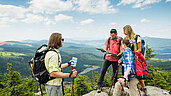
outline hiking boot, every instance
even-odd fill
[[[97,93],[101,93],[102,89],[102,88],[98,89],[97,88]]]

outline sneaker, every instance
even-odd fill
[[[97,93],[101,93],[102,89],[102,88],[98,89],[97,88]]]

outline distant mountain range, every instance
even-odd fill
[[[15,70],[20,71],[22,76],[26,76],[30,75],[30,71],[27,69],[29,68],[28,61],[33,57],[36,50],[39,47],[43,44],[48,44],[48,40],[39,40],[41,41],[33,40],[26,40],[22,41],[10,41],[0,42],[0,66],[1,73],[3,73],[7,72],[6,69],[6,65],[8,62],[13,64]],[[64,63],[69,61],[72,57],[78,57],[78,64],[77,68],[79,73],[84,71],[84,70],[88,68],[93,68],[91,67],[95,66],[99,68],[95,70],[97,71],[98,70],[99,72],[102,63],[104,54],[97,50],[95,49],[98,48],[104,48],[104,42],[107,40],[77,40],[69,39],[65,38],[65,41],[62,48],[60,48],[61,53],[63,60]],[[155,58],[162,59],[171,59],[171,39],[153,38],[149,37],[145,37],[143,38],[150,47],[154,50],[157,55]],[[65,71],[69,70],[68,69],[64,70]]]
[[[154,50],[157,55],[155,58],[162,59],[170,59],[171,57],[171,39],[156,38],[150,37],[142,37],[142,39],[144,39],[149,46],[150,47]],[[63,45],[64,50],[66,48],[74,49],[85,48],[104,48],[104,42],[107,40],[77,40],[65,38],[64,47]],[[31,46],[28,44],[31,44],[37,47],[38,47],[42,44],[48,44],[48,40],[39,40],[41,41],[33,40],[25,40],[23,41],[5,41],[7,42],[16,43],[18,47],[19,46]],[[0,43],[1,45],[2,43],[2,42]]]

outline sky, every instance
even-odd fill
[[[0,42],[7,41],[38,40],[48,40],[50,35],[55,32],[61,33],[64,38],[79,40],[97,40],[106,39],[110,36],[109,31],[113,28],[117,29],[118,35],[124,37],[123,30],[124,25],[131,25],[135,33],[141,35],[141,37],[147,37],[167,38],[171,39],[171,0],[0,0]]]

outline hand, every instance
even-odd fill
[[[124,78],[120,78],[119,77],[118,82],[122,84],[125,80]]]
[[[123,61],[119,59],[118,61],[118,65],[119,64]]]
[[[107,52],[105,50],[101,50],[101,52]]]
[[[70,60],[68,63],[68,66],[71,66],[71,62],[74,62],[74,60]]]
[[[117,57],[117,55],[115,54],[113,54],[110,56]]]
[[[77,71],[75,69],[71,71],[73,71],[73,72],[71,76],[72,78],[76,77],[77,73]]]

